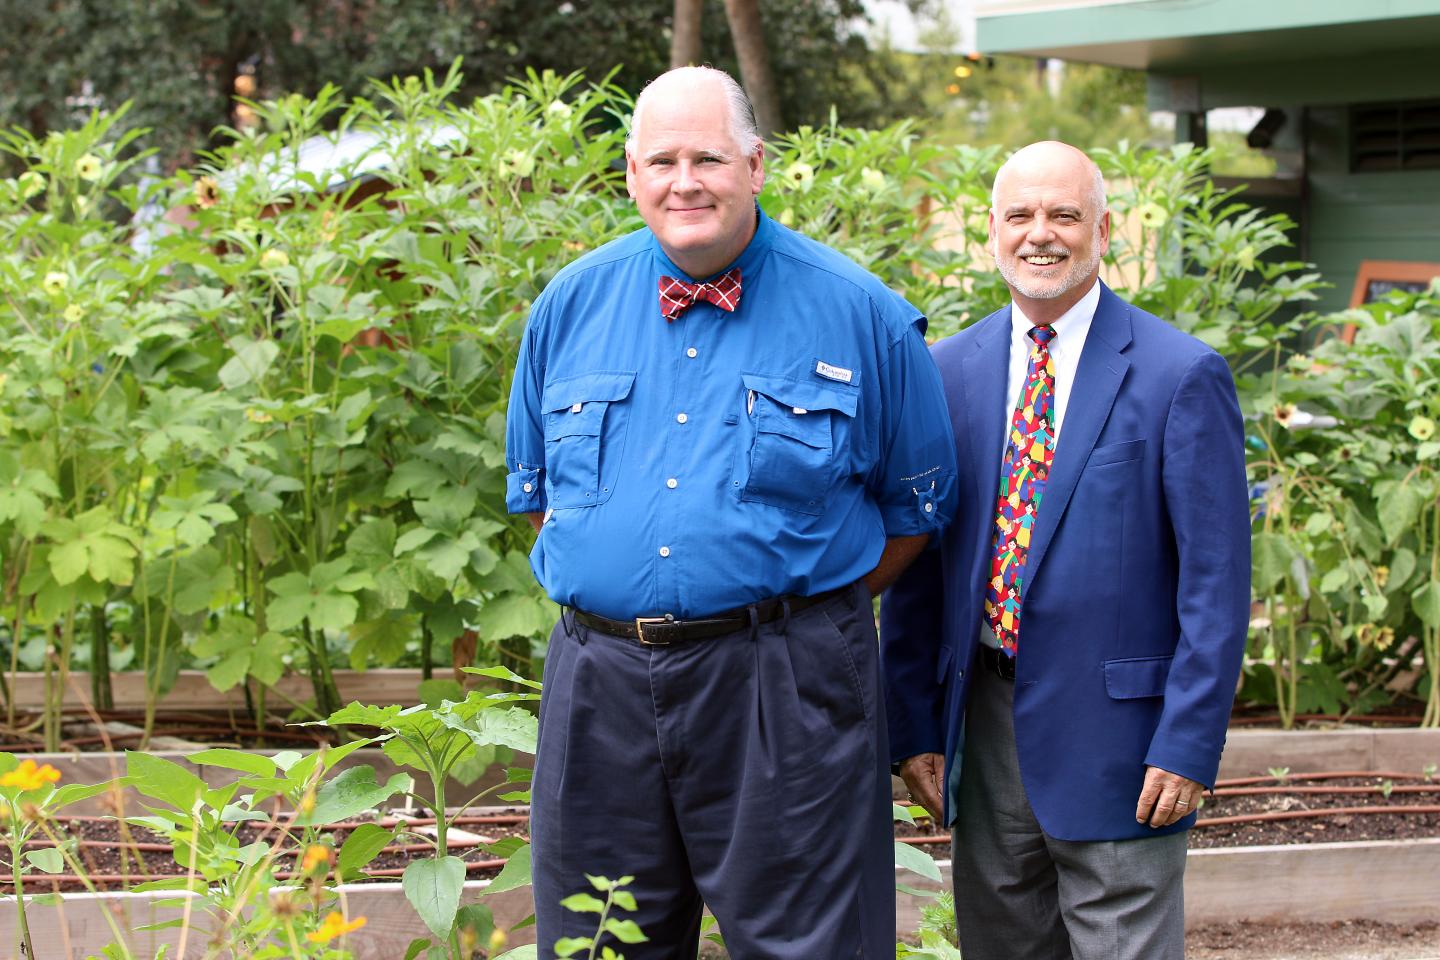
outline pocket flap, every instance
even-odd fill
[[[804,410],[827,410],[836,411],[850,417],[855,417],[858,401],[857,390],[810,381],[795,380],[783,377],[745,373],[741,377],[746,388],[765,395],[788,407]]]
[[[1104,464],[1130,461],[1143,457],[1145,446],[1145,440],[1141,438],[1133,440],[1110,444],[1094,448],[1087,462],[1087,466],[1096,466]]]
[[[559,411],[592,402],[611,402],[621,400],[628,396],[636,376],[636,372],[594,372],[560,379],[545,385],[542,397],[542,411],[548,413]]]
[[[1109,660],[1104,663],[1104,677],[1107,694],[1113,699],[1131,699],[1163,696],[1173,656]]]

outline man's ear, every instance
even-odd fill
[[[988,235],[987,244],[987,250],[993,258],[998,258],[997,236],[994,210],[992,209],[988,212],[987,223],[987,231]]]
[[[755,142],[754,151],[750,156],[746,158],[749,168],[751,183],[752,195],[758,196],[762,191],[765,179],[764,159],[765,151],[763,142],[757,138]]]
[[[628,195],[633,201],[637,199],[637,190],[636,183],[638,175],[638,170],[635,158],[632,151],[627,148],[625,152],[626,166],[626,172],[625,176]]]
[[[1107,254],[1109,245],[1111,224],[1110,219],[1110,211],[1107,209],[1103,214],[1097,226],[1098,239],[1097,246],[1097,254],[1102,257]]]

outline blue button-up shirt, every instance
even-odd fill
[[[619,239],[566,266],[536,300],[523,339],[509,406],[507,504],[510,511],[545,513],[530,563],[540,583],[555,601],[616,619],[666,615],[695,618],[783,594],[809,595],[854,582],[875,567],[888,537],[935,533],[954,510],[954,446],[939,376],[923,340],[924,317],[854,262],[772,221],[757,209],[757,233],[735,263],[744,277],[741,301],[733,314],[701,301],[670,324],[660,315],[658,284],[661,275],[691,279],[671,262],[648,228]]]

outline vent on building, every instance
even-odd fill
[[[1351,108],[1351,172],[1359,172],[1440,169],[1440,100],[1358,105]]]

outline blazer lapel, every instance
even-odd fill
[[[963,361],[963,369],[971,455],[974,473],[977,515],[986,518],[979,526],[982,533],[981,554],[987,553],[992,535],[1004,436],[1011,326],[1011,308],[1007,305],[983,322],[987,327],[976,339],[974,349]]]
[[[1081,356],[1040,509],[1036,521],[1025,573],[1027,583],[1033,583],[1055,532],[1061,522],[1077,482],[1112,408],[1116,396],[1130,364],[1121,352],[1131,342],[1131,326],[1128,306],[1102,284],[1100,299]]]

